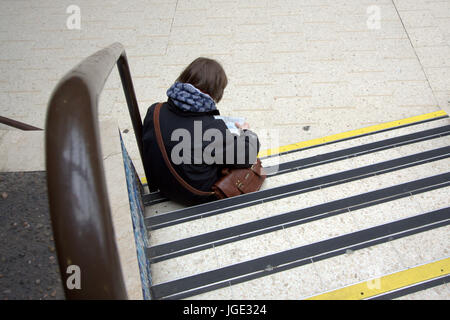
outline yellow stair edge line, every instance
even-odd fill
[[[308,298],[305,300],[358,300],[368,298],[395,290],[418,283],[443,276],[448,275],[450,271],[450,258],[446,258],[444,259],[414,267],[401,271],[345,287]]]
[[[259,152],[258,157],[263,157],[303,148],[334,141],[340,140],[351,137],[383,130],[386,129],[422,121],[439,117],[446,116],[447,114],[444,110],[437,111],[421,115],[411,117],[399,120],[393,121],[358,129],[314,139],[297,143],[287,145],[271,149],[265,150]]]
[[[444,110],[437,111],[425,114],[385,123],[345,132],[305,141],[283,146],[277,148],[260,151],[257,157],[262,157],[271,155],[275,155],[280,153],[294,150],[339,140],[360,135],[374,132],[386,129],[426,120],[440,117],[448,115]],[[141,178],[141,183],[146,184],[147,182],[146,176]]]

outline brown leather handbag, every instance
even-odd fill
[[[228,168],[222,169],[222,176],[212,187],[212,189],[215,193],[218,199],[222,199],[256,191],[260,189],[266,177],[263,170],[260,159],[257,159],[255,163],[250,168],[238,169],[234,168],[232,169]]]
[[[180,184],[189,191],[194,194],[202,196],[210,196],[215,195],[218,199],[222,199],[256,191],[260,189],[266,177],[259,158],[250,168],[236,169],[226,168],[222,170],[222,176],[212,187],[212,191],[202,191],[195,188],[188,184],[176,171],[173,167],[168,157],[162,137],[159,120],[159,116],[162,103],[160,103],[155,107],[153,119],[156,137],[159,148],[166,164],[170,171]]]

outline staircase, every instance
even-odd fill
[[[450,120],[444,111],[432,113],[282,147],[260,153],[264,166],[270,173],[261,191],[237,197],[185,208],[153,194],[147,197],[145,212],[145,223],[148,229],[149,246],[146,250],[151,272],[151,299],[395,299],[450,298],[449,276],[450,266],[449,250],[450,218]]]
[[[183,207],[143,188],[116,124],[108,125],[106,130],[101,130],[97,116],[99,95],[113,67],[118,67],[137,144],[137,151],[142,151],[142,123],[124,48],[120,43],[114,43],[85,59],[62,78],[50,99],[45,130],[45,163],[50,213],[62,284],[67,284],[68,268],[75,264],[83,270],[82,290],[63,287],[67,299],[230,299],[450,299],[449,281],[450,163],[450,120],[445,112],[439,111],[267,150],[259,153],[268,176],[261,191],[196,206]],[[44,170],[43,132],[28,135],[30,142],[25,144],[16,133],[2,133],[1,144],[28,150],[31,160],[9,150],[1,162],[2,171],[24,170],[19,162],[33,164],[32,170]],[[33,158],[33,147],[40,156]],[[74,91],[81,99],[73,99]]]

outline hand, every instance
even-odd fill
[[[245,123],[241,125],[237,122],[235,122],[235,124],[237,128],[242,130],[246,129],[250,129],[250,127],[248,123],[246,121]]]

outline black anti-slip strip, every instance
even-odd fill
[[[385,132],[390,131],[397,129],[408,127],[429,122],[444,119],[450,117],[447,115],[439,117],[425,120],[408,124],[403,125],[385,129],[355,136],[350,137],[338,140],[328,142],[307,147],[288,151],[262,157],[261,156],[261,160],[263,160],[268,158],[280,156],[288,154],[302,151],[314,148],[323,146],[337,143],[346,141],[363,137]]]
[[[210,271],[151,286],[152,295],[155,299],[168,298],[172,299],[192,296],[215,289],[247,281],[277,272],[284,271],[298,266],[325,259],[342,254],[349,250],[355,251],[367,247],[436,228],[450,224],[450,208],[442,209],[359,231],[299,247],[251,260]]]
[[[368,298],[367,300],[390,300],[410,294],[420,291],[435,287],[441,285],[443,285],[450,282],[450,275],[446,275],[438,278],[415,284],[414,285],[399,289],[394,291]]]
[[[147,248],[147,253],[151,263],[155,263],[183,255],[203,250],[267,233],[324,218],[347,212],[347,208],[353,211],[385,202],[396,200],[408,196],[413,192],[416,194],[444,187],[450,185],[450,172],[443,174],[434,176],[354,196],[314,206],[289,212],[207,233],[175,241],[154,246]]]
[[[321,154],[306,158],[282,163],[277,166],[269,166],[265,168],[268,172],[274,172],[269,176],[273,176],[311,167],[328,163],[352,157],[364,155],[410,144],[450,135],[450,125],[445,126],[401,136],[349,148],[324,154]]]
[[[368,241],[354,246],[333,251],[310,258],[303,259],[274,268],[270,266],[264,270],[226,281],[219,282],[215,284],[205,286],[201,288],[194,289],[189,291],[173,295],[164,299],[182,299],[203,293],[233,285],[263,277],[275,273],[284,271],[311,263],[323,260],[347,253],[349,250],[354,251],[376,245],[391,241],[419,233],[446,226],[450,224],[450,220],[445,220],[445,221],[427,225],[417,228],[398,233],[394,235],[384,237]]]
[[[267,158],[274,157],[287,154],[306,150],[326,145],[328,145],[353,139],[359,138],[375,134],[393,130],[407,127],[421,124],[433,121],[442,120],[440,119],[450,118],[448,117],[450,116],[446,115],[444,116],[438,117],[421,121],[394,127],[390,128],[384,129],[377,131],[346,138],[321,144],[315,145],[308,147],[303,148],[284,152],[271,155],[267,156],[261,158],[262,160]],[[147,186],[147,184],[143,184],[143,186]]]
[[[170,200],[164,197],[163,197],[159,191],[156,192],[148,194],[144,194],[142,197],[142,199],[144,206],[149,206],[155,204],[165,202]]]
[[[450,154],[450,146],[445,147],[403,157],[375,164],[341,172],[307,180],[260,191],[198,205],[155,216],[149,217],[145,219],[147,227],[153,230],[180,223],[237,209],[294,195],[319,189],[320,187],[330,186],[355,180],[394,170],[401,169],[448,157]]]
[[[422,142],[427,140],[446,136],[450,134],[450,125],[447,125],[406,135],[380,141],[337,151],[288,162],[282,163],[277,166],[269,166],[265,168],[269,178],[273,176],[311,167],[328,163],[352,157],[359,156],[392,148],[407,145],[413,143]],[[163,197],[158,193],[144,195],[143,200],[145,206],[167,201],[169,200]]]

